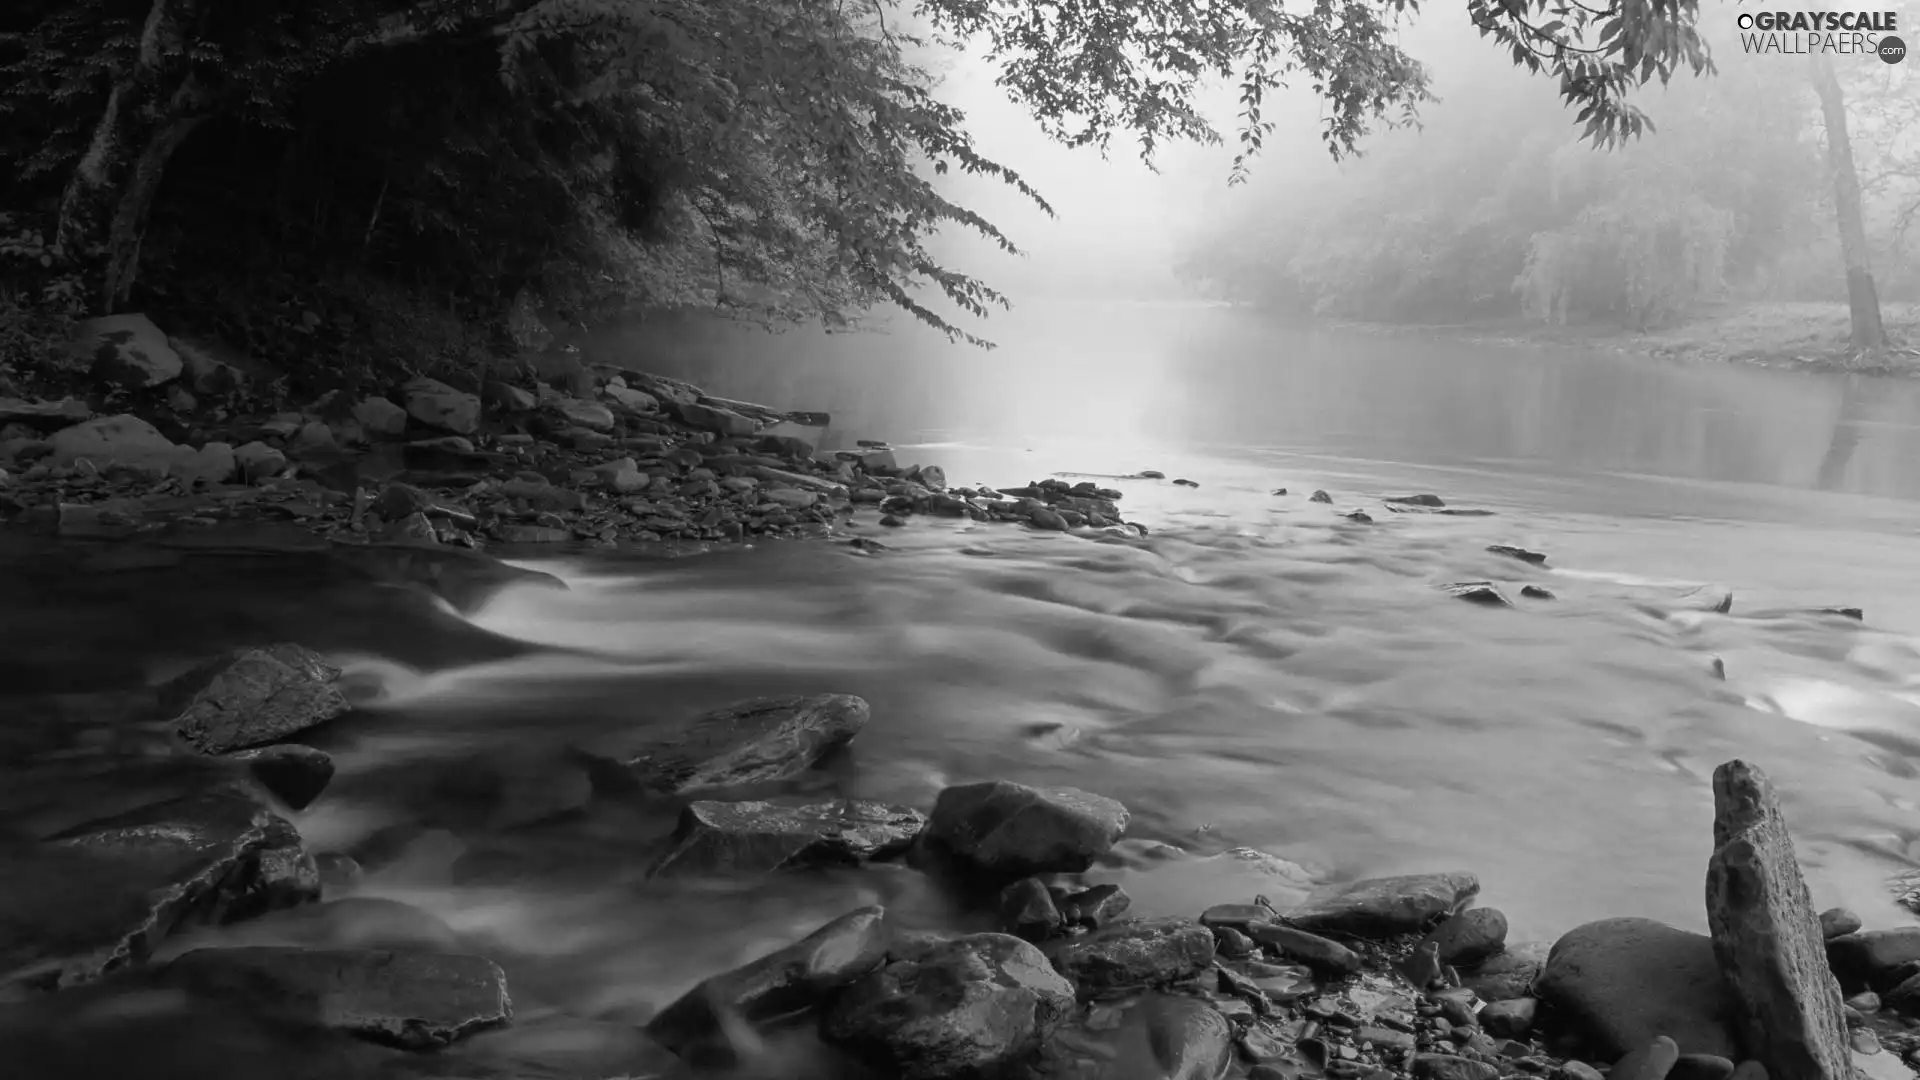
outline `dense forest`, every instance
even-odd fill
[[[1295,11],[1268,0],[1178,0],[1098,5],[1010,0],[828,3],[823,0],[19,0],[0,12],[0,353],[13,365],[50,355],[65,319],[144,310],[173,331],[209,335],[290,368],[454,369],[534,340],[539,319],[573,322],[629,306],[710,308],[762,320],[842,322],[889,303],[953,336],[978,340],[963,324],[1006,302],[988,282],[943,267],[926,244],[939,228],[970,229],[1015,252],[1015,240],[943,193],[943,174],[986,174],[1047,205],[1015,169],[976,152],[963,115],[941,100],[928,57],[963,49],[988,58],[1003,90],[1062,142],[1146,154],[1175,140],[1227,140],[1240,152],[1223,185],[1246,174],[1270,129],[1261,105],[1285,86],[1312,90],[1325,104],[1324,154],[1348,155],[1372,132],[1408,122],[1429,99],[1427,69],[1398,46],[1397,25],[1415,9],[1399,0],[1352,0]],[[1693,0],[1619,0],[1604,10],[1564,0],[1468,1],[1465,18],[1534,78],[1531,99],[1561,132],[1609,146],[1642,132],[1645,118],[1626,100],[1632,87],[1712,66],[1695,32]],[[1195,106],[1206,86],[1236,85],[1240,111],[1220,133]]]
[[[1920,82],[1906,66],[1850,56],[1811,66],[1806,57],[1742,55],[1734,40],[1711,40],[1718,74],[1647,87],[1635,96],[1657,122],[1657,134],[1601,155],[1575,138],[1556,104],[1530,92],[1513,71],[1462,62],[1437,74],[1422,128],[1385,132],[1369,142],[1366,155],[1317,172],[1258,182],[1188,246],[1182,270],[1216,295],[1299,313],[1384,322],[1447,322],[1519,318],[1644,329],[1674,322],[1724,300],[1849,301],[1848,264],[1863,261],[1885,300],[1920,301],[1920,265],[1913,226],[1920,203]],[[1865,250],[1848,259],[1836,210],[1836,169],[1858,179]],[[1835,96],[1845,118],[1844,162],[1830,152],[1824,90]]]

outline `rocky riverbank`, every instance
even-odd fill
[[[882,906],[861,907],[736,970],[716,972],[639,1027],[558,1013],[515,998],[500,964],[465,951],[446,924],[404,903],[354,896],[359,875],[395,855],[391,836],[345,851],[310,851],[286,816],[325,798],[333,764],[295,739],[348,713],[335,668],[300,645],[284,644],[218,656],[161,688],[147,726],[157,751],[99,780],[124,793],[124,810],[88,821],[61,821],[56,810],[11,823],[0,865],[0,1054],[13,1076],[408,1078],[810,1077],[1248,1080],[1519,1080],[1710,1080],[1908,1075],[1920,1043],[1920,926],[1868,930],[1848,911],[1813,912],[1775,795],[1761,770],[1736,760],[1715,771],[1714,852],[1705,870],[1706,936],[1628,915],[1572,928],[1553,943],[1508,942],[1506,920],[1465,870],[1323,884],[1272,854],[1234,852],[1269,868],[1272,888],[1181,914],[1135,912],[1123,887],[1091,880],[1130,827],[1125,805],[1094,793],[993,782],[950,785],[925,809],[842,799],[728,797],[748,785],[801,778],[858,736],[871,719],[868,703],[845,694],[754,700],[619,744],[576,747],[567,768],[583,778],[573,810],[636,793],[680,801],[680,825],[652,856],[650,878],[737,879],[894,863],[925,875],[961,913],[945,933],[899,929]],[[194,928],[270,926],[301,944],[173,947]]]
[[[853,448],[823,453],[810,436],[832,422],[828,414],[787,412],[712,396],[685,382],[620,365],[585,365],[567,353],[548,354],[496,372],[470,392],[427,377],[359,396],[336,390],[296,408],[270,407],[247,373],[163,332],[139,315],[88,322],[72,346],[73,370],[42,382],[43,397],[0,386],[0,516],[41,531],[72,537],[117,537],[238,522],[278,522],[335,541],[490,547],[720,543],[766,537],[825,536],[863,511],[892,526],[915,514],[1020,522],[1039,529],[1140,529],[1122,522],[1112,489],[1049,480],[1001,489],[950,487],[939,466],[902,465],[882,440],[858,440]]]

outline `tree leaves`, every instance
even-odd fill
[[[260,128],[286,127],[301,96],[328,72],[380,50],[492,43],[514,119],[493,123],[446,114],[418,134],[420,176],[443,186],[442,205],[413,204],[413,220],[477,250],[490,234],[470,216],[482,202],[462,161],[521,160],[528,171],[512,197],[567,203],[525,207],[526,220],[572,222],[540,258],[547,291],[628,301],[709,303],[752,317],[842,319],[870,303],[891,302],[952,337],[979,342],[934,305],[980,317],[1007,300],[983,281],[941,266],[927,246],[941,228],[964,228],[1015,254],[1016,243],[989,221],[945,197],[935,181],[958,172],[994,178],[1050,213],[1046,200],[1019,173],[977,151],[962,113],[937,98],[933,75],[912,58],[944,45],[977,49],[994,65],[996,83],[1061,143],[1108,152],[1116,138],[1132,138],[1143,161],[1171,142],[1227,142],[1198,106],[1211,80],[1238,87],[1228,184],[1244,181],[1274,130],[1266,109],[1276,92],[1304,86],[1325,103],[1321,140],[1334,158],[1355,154],[1371,131],[1415,124],[1430,97],[1427,70],[1397,45],[1397,28],[1418,9],[1415,0],[1318,0],[1296,7],[1269,0],[460,0],[316,0],[299,4],[218,4],[198,26],[187,52],[195,75],[216,91],[221,113]],[[1653,129],[1625,99],[1632,88],[1683,70],[1711,71],[1690,0],[1467,0],[1468,17],[1517,67],[1555,77],[1586,138],[1607,147]],[[0,22],[0,117],[39,117],[0,136],[0,171],[1,199],[31,203],[75,161],[138,29],[103,0],[32,0]],[[503,153],[508,131],[536,132],[539,145]],[[527,253],[501,251],[497,263],[518,263]]]

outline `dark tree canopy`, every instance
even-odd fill
[[[220,311],[244,345],[285,338],[316,354],[351,348],[382,315],[419,322],[424,299],[449,319],[494,321],[518,295],[536,294],[559,312],[582,314],[608,302],[708,306],[772,321],[843,320],[888,301],[952,336],[976,340],[933,305],[979,316],[1007,301],[983,281],[941,266],[925,245],[941,226],[970,228],[1014,252],[1013,239],[942,193],[939,175],[954,170],[991,176],[1048,205],[1013,168],[984,158],[918,58],[945,46],[985,52],[1003,89],[1064,143],[1101,147],[1130,136],[1146,158],[1175,140],[1237,143],[1231,181],[1243,177],[1271,130],[1262,108],[1282,86],[1308,86],[1324,103],[1324,143],[1335,156],[1354,152],[1372,127],[1410,122],[1428,96],[1425,69],[1396,45],[1396,26],[1417,8],[1408,0],[1319,0],[1297,7],[1267,0],[665,0],[22,0],[0,14],[0,258],[12,290],[88,313],[144,305]],[[1649,79],[1711,69],[1690,0],[1468,0],[1468,17],[1526,68],[1555,77],[1591,140],[1604,146],[1648,127],[1626,94]],[[1239,85],[1240,110],[1230,133],[1218,133],[1196,106],[1205,86],[1220,79]],[[350,294],[361,331],[305,314]]]

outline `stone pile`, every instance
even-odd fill
[[[248,375],[186,343],[173,341],[142,316],[122,314],[84,325],[74,350],[91,364],[92,394],[47,402],[0,396],[0,515],[68,536],[127,536],[169,525],[282,520],[334,539],[470,546],[737,541],[754,537],[825,536],[863,510],[892,527],[915,514],[1024,523],[1045,530],[1122,527],[1114,490],[1050,480],[1010,489],[952,488],[938,466],[901,466],[886,443],[864,439],[853,449],[825,453],[803,434],[831,423],[825,414],[785,412],[710,395],[683,381],[619,365],[585,365],[566,353],[543,356],[516,381],[490,378],[471,392],[425,376],[369,397],[334,391],[298,410],[272,412],[248,406]]]

